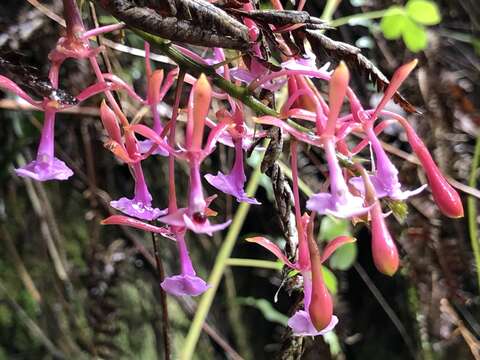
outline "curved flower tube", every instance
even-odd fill
[[[15,173],[19,176],[24,177],[29,177],[37,181],[60,180],[65,180],[72,176],[73,172],[65,163],[54,156],[54,127],[56,110],[47,108],[45,111],[45,119],[42,131],[40,143],[38,148],[36,160],[34,160],[21,168],[15,169]]]
[[[188,253],[188,251],[184,237],[185,233],[184,231],[177,231],[176,234],[177,245],[179,250],[181,269],[181,274],[168,277],[161,283],[161,287],[169,294],[177,296],[197,296],[208,290],[209,286],[204,280],[197,276]]]

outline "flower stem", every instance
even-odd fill
[[[260,115],[280,116],[277,112],[264,104],[253,96],[249,90],[245,87],[235,85],[229,81],[217,74],[214,67],[200,64],[184,55],[169,42],[161,38],[136,29],[132,29],[134,32],[145,40],[155,45],[157,49],[178,64],[180,68],[188,69],[188,72],[195,76],[199,76],[202,72],[212,79],[213,84],[223,90],[231,96],[239,100]]]
[[[468,222],[469,233],[475,261],[477,274],[479,293],[480,291],[480,240],[478,236],[477,215],[477,206],[476,199],[472,196],[468,196],[467,200]],[[477,136],[474,154],[472,160],[470,177],[469,178],[469,187],[476,188],[478,175],[478,171],[480,160],[480,136]]]
[[[328,24],[333,27],[337,27],[349,24],[352,20],[371,20],[375,19],[384,18],[383,17],[387,11],[388,10],[377,10],[379,11],[375,11],[369,12],[356,14],[344,17],[339,18],[331,21]]]
[[[160,293],[160,299],[162,311],[162,327],[164,346],[164,352],[165,360],[170,360],[171,356],[170,330],[168,309],[167,298],[166,293],[160,285],[163,281],[165,277],[165,273],[162,261],[159,254],[157,243],[156,234],[152,233],[152,241],[153,245],[158,277],[158,282]]]
[[[225,265],[232,266],[244,267],[261,268],[266,269],[281,270],[283,266],[282,262],[263,260],[244,258],[228,258]]]
[[[216,258],[215,263],[209,278],[208,282],[211,287],[204,293],[200,301],[195,315],[183,346],[183,351],[180,357],[181,360],[188,360],[192,359],[202,328],[211,306],[229,258],[242,227],[250,207],[250,204],[242,202],[239,206],[236,212],[231,225]],[[248,196],[253,197],[258,187],[261,176],[260,161],[256,167],[249,180],[246,191]],[[267,146],[269,139],[264,140],[263,148]]]

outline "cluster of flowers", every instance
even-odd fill
[[[404,127],[409,143],[425,170],[432,194],[441,211],[449,217],[463,217],[462,200],[439,171],[427,149],[408,122],[401,116],[383,109],[416,64],[416,60],[404,65],[396,71],[381,101],[375,109],[365,110],[349,86],[349,71],[343,62],[333,72],[315,67],[315,57],[286,59],[280,71],[272,72],[253,59],[247,68],[229,68],[222,49],[214,49],[214,56],[206,62],[224,64],[217,72],[226,79],[248,82],[255,79],[255,85],[274,91],[285,85],[288,89],[288,98],[278,117],[266,116],[255,118],[255,123],[279,127],[291,137],[291,162],[298,243],[297,261],[290,260],[274,243],[263,237],[246,239],[267,248],[287,266],[298,271],[304,279],[304,309],[296,312],[289,320],[289,325],[297,335],[319,335],[331,330],[339,320],[333,315],[332,299],[322,277],[322,265],[337,248],[355,239],[343,236],[333,240],[320,252],[314,236],[314,221],[317,214],[371,222],[373,259],[378,270],[392,276],[400,265],[397,249],[386,225],[380,199],[385,197],[401,201],[422,191],[427,185],[412,191],[403,191],[398,178],[398,171],[388,157],[377,136],[391,121],[397,121]],[[100,105],[101,120],[108,135],[107,149],[132,169],[135,185],[133,198],[124,197],[111,202],[111,206],[124,214],[110,216],[102,223],[124,225],[159,234],[176,242],[180,256],[181,274],[166,278],[160,286],[172,295],[198,295],[208,290],[208,284],[195,274],[185,241],[186,231],[210,234],[228,228],[230,221],[213,225],[208,219],[216,214],[209,206],[216,196],[205,197],[202,186],[201,164],[215,149],[217,141],[235,148],[235,162],[229,174],[205,174],[204,179],[218,190],[236,198],[238,202],[260,204],[245,193],[244,152],[257,137],[266,136],[262,131],[254,133],[247,125],[242,104],[225,93],[213,91],[207,78],[203,74],[197,79],[188,74],[184,77],[175,68],[165,76],[162,70],[152,71],[149,60],[149,46],[145,43],[146,57],[147,94],[144,100],[127,84],[113,74],[102,73],[96,59],[100,49],[92,47],[88,39],[99,34],[121,29],[122,23],[86,31],[74,1],[64,0],[67,35],[61,38],[49,57],[51,64],[49,79],[57,88],[60,67],[66,58],[88,59],[98,81],[76,96],[79,103],[101,92],[107,98]],[[66,179],[74,174],[65,164],[54,156],[54,125],[56,113],[70,106],[51,98],[35,101],[11,80],[0,75],[0,88],[14,93],[45,113],[45,119],[36,159],[27,165],[16,170],[17,175],[41,181]],[[307,212],[302,215],[298,186],[297,147],[299,142],[323,149],[328,167],[329,191],[315,194],[306,203]],[[169,162],[169,201],[166,210],[155,208],[143,174],[142,161],[150,156],[165,156]],[[134,99],[150,108],[154,126],[130,123],[113,96],[112,90],[125,91]],[[190,171],[188,205],[180,209],[177,205],[174,168],[176,161],[187,162]],[[182,81],[192,85],[187,107],[187,119],[181,144],[177,144],[177,122]],[[354,164],[349,168],[341,168],[338,156],[352,157],[369,144],[373,152],[373,167],[368,173],[361,164]],[[177,89],[171,118],[166,122],[161,122],[158,107],[177,79]],[[310,78],[319,78],[329,83],[328,104],[312,84]],[[212,97],[224,102],[225,107],[215,113],[216,121],[209,118]],[[363,134],[365,138],[351,149],[346,137],[353,132]],[[291,119],[298,119],[312,122],[312,129],[296,126]],[[346,97],[350,105],[350,114],[340,117],[340,112]],[[254,38],[258,33],[254,21],[244,20]],[[150,224],[154,220],[166,225],[160,226]],[[184,53],[194,55],[182,47]],[[146,139],[139,142],[138,135]],[[205,127],[210,128],[207,136]],[[253,51],[259,51],[257,44]]]

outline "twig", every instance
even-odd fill
[[[56,14],[47,7],[36,0],[27,0],[30,4],[46,16],[56,22],[63,27],[67,27],[64,19],[60,16]]]
[[[43,344],[50,354],[51,354],[57,359],[66,359],[66,357],[45,334],[41,328],[35,323],[15,300],[15,299],[10,296],[9,293],[2,283],[0,281],[0,292],[6,299],[8,303],[17,314],[24,323],[27,328],[32,336],[37,339]]]
[[[42,300],[41,296],[34,283],[21,258],[16,249],[11,237],[6,228],[2,223],[0,226],[1,233],[1,237],[4,241],[8,252],[10,257],[13,262],[17,272],[25,287],[32,298],[39,304]]]
[[[447,299],[443,298],[440,302],[440,308],[441,312],[447,315],[449,319],[457,328],[465,341],[469,347],[472,354],[475,360],[480,360],[480,343],[473,335],[465,326],[463,322],[458,315]]]
[[[360,264],[354,262],[354,267],[357,272],[367,286],[370,291],[374,296],[380,305],[392,322],[397,329],[408,348],[410,353],[414,359],[416,359],[415,348],[411,339],[408,334],[406,329],[394,311],[390,306],[379,290],[373,282]]]

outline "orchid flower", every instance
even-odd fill
[[[137,161],[132,164],[132,168],[135,181],[135,187],[133,200],[125,197],[109,202],[112,207],[128,215],[145,220],[153,220],[165,214],[166,210],[162,210],[152,207],[152,197],[148,190],[141,165],[140,161]],[[114,142],[120,146],[117,149],[117,153],[126,154],[125,156],[132,161],[135,161],[140,155],[137,141],[133,133],[129,128],[125,129],[125,140],[123,141],[121,137],[121,133],[116,116],[112,109],[103,101],[101,105],[100,112],[102,122],[109,135]]]
[[[355,239],[345,236],[341,236],[329,242],[323,251],[323,255],[319,258],[320,252],[312,253],[313,245],[311,244],[302,250],[299,245],[299,260],[296,262],[291,262],[277,245],[266,238],[260,237],[247,238],[246,240],[257,244],[265,248],[275,255],[285,266],[298,271],[302,274],[304,286],[304,309],[297,311],[288,321],[288,325],[292,328],[294,335],[301,336],[313,336],[322,335],[332,330],[338,322],[338,318],[332,315],[330,308],[323,307],[329,302],[331,303],[330,295],[326,289],[321,273],[321,265],[341,246],[355,241]],[[308,220],[308,216],[304,215],[302,219],[304,223],[304,229],[308,221],[313,221],[313,216]],[[324,321],[316,322],[312,321],[312,317],[316,319],[323,317]],[[298,240],[306,242],[306,233]],[[312,302],[312,292],[314,301]],[[309,242],[316,240],[310,239]]]
[[[330,83],[329,92],[330,108],[326,128],[321,139],[324,149],[330,176],[330,193],[318,193],[311,196],[307,203],[307,208],[320,214],[327,214],[342,218],[349,218],[361,215],[367,212],[369,208],[363,207],[364,200],[360,197],[352,195],[349,190],[336,157],[335,146],[335,139],[334,135],[336,126],[336,121],[344,98],[347,90],[349,78],[349,73],[346,65],[342,62],[333,73]]]
[[[166,94],[173,84],[176,76],[178,75],[178,68],[171,70],[164,81],[164,74],[163,70],[159,69],[152,71],[150,61],[150,45],[145,41],[145,52],[146,54],[145,58],[147,82],[147,97],[146,102],[150,107],[153,119],[153,129],[159,136],[164,129],[161,122],[158,107]],[[147,139],[139,142],[139,148],[142,153],[148,153],[154,145],[154,141]],[[170,153],[161,147],[157,147],[151,153],[155,155],[166,156]]]
[[[73,172],[65,163],[54,156],[54,127],[56,110],[48,109],[45,112],[45,121],[43,127],[39,148],[38,148],[36,160],[34,160],[28,164],[15,170],[15,172],[18,176],[31,178],[38,181],[57,180],[65,180],[72,176]]]
[[[370,118],[354,95],[351,96],[351,105],[353,117],[362,124],[365,132],[370,143],[376,159],[375,175],[371,175],[371,181],[379,198],[386,197],[396,200],[406,200],[407,198],[418,194],[426,188],[426,184],[412,191],[402,191],[400,183],[398,179],[398,171],[387,155],[380,142],[374,130],[373,125],[377,116],[383,109],[383,108],[399,88],[401,84],[416,65],[417,61],[415,60],[402,66],[395,72],[389,85],[386,90],[382,99],[375,109]],[[353,177],[349,182],[363,194],[365,193],[362,177]]]
[[[205,179],[213,186],[226,194],[234,196],[238,202],[244,202],[257,205],[261,204],[254,198],[249,198],[244,189],[244,185],[246,181],[246,176],[244,170],[244,163],[242,147],[243,117],[243,113],[237,105],[234,115],[233,114],[236,130],[238,135],[234,138],[235,152],[235,159],[233,167],[230,173],[227,176],[220,172],[216,175],[208,174],[205,175]]]
[[[381,205],[376,194],[376,190],[370,177],[362,166],[358,165],[356,167],[359,171],[364,182],[365,194],[366,200],[371,206],[370,212],[372,240],[371,244],[374,263],[377,269],[384,274],[389,276],[393,276],[399,268],[399,257],[397,248],[385,222],[385,216],[382,211]]]
[[[209,286],[204,280],[197,276],[188,253],[184,236],[186,231],[177,231],[176,236],[177,244],[179,249],[181,269],[181,274],[169,277],[166,278],[161,284],[162,288],[167,292],[173,295],[180,296],[197,296],[208,290]]]
[[[203,138],[206,118],[210,107],[212,90],[207,78],[202,74],[195,83],[192,89],[189,100],[187,127],[186,131],[185,156],[188,161],[190,174],[188,207],[178,210],[163,217],[158,220],[170,225],[181,227],[185,226],[189,229],[197,233],[206,233],[210,235],[214,232],[224,229],[229,226],[231,220],[215,225],[210,224],[207,216],[209,212],[208,205],[203,193],[200,171],[200,165],[204,158],[212,151],[215,140],[211,138],[217,136],[214,129],[210,134],[209,139],[202,149]]]
[[[15,172],[18,176],[31,178],[38,181],[59,180],[65,180],[72,176],[73,172],[65,163],[54,156],[54,129],[56,112],[63,107],[68,107],[60,104],[55,100],[44,98],[43,101],[35,101],[16,84],[8,78],[0,75],[0,88],[6,91],[14,93],[38,109],[44,110],[44,122],[42,130],[40,143],[37,152],[36,159],[24,166],[15,170]]]
[[[179,249],[181,269],[181,274],[165,278],[161,285],[164,290],[170,294],[177,296],[196,296],[206,291],[209,287],[203,279],[199,278],[196,274],[189,256],[185,240],[185,229],[176,229],[174,234],[168,229],[148,224],[136,219],[121,215],[112,215],[100,223],[103,225],[120,225],[134,228],[149,232],[156,233],[171,240],[176,241]]]

